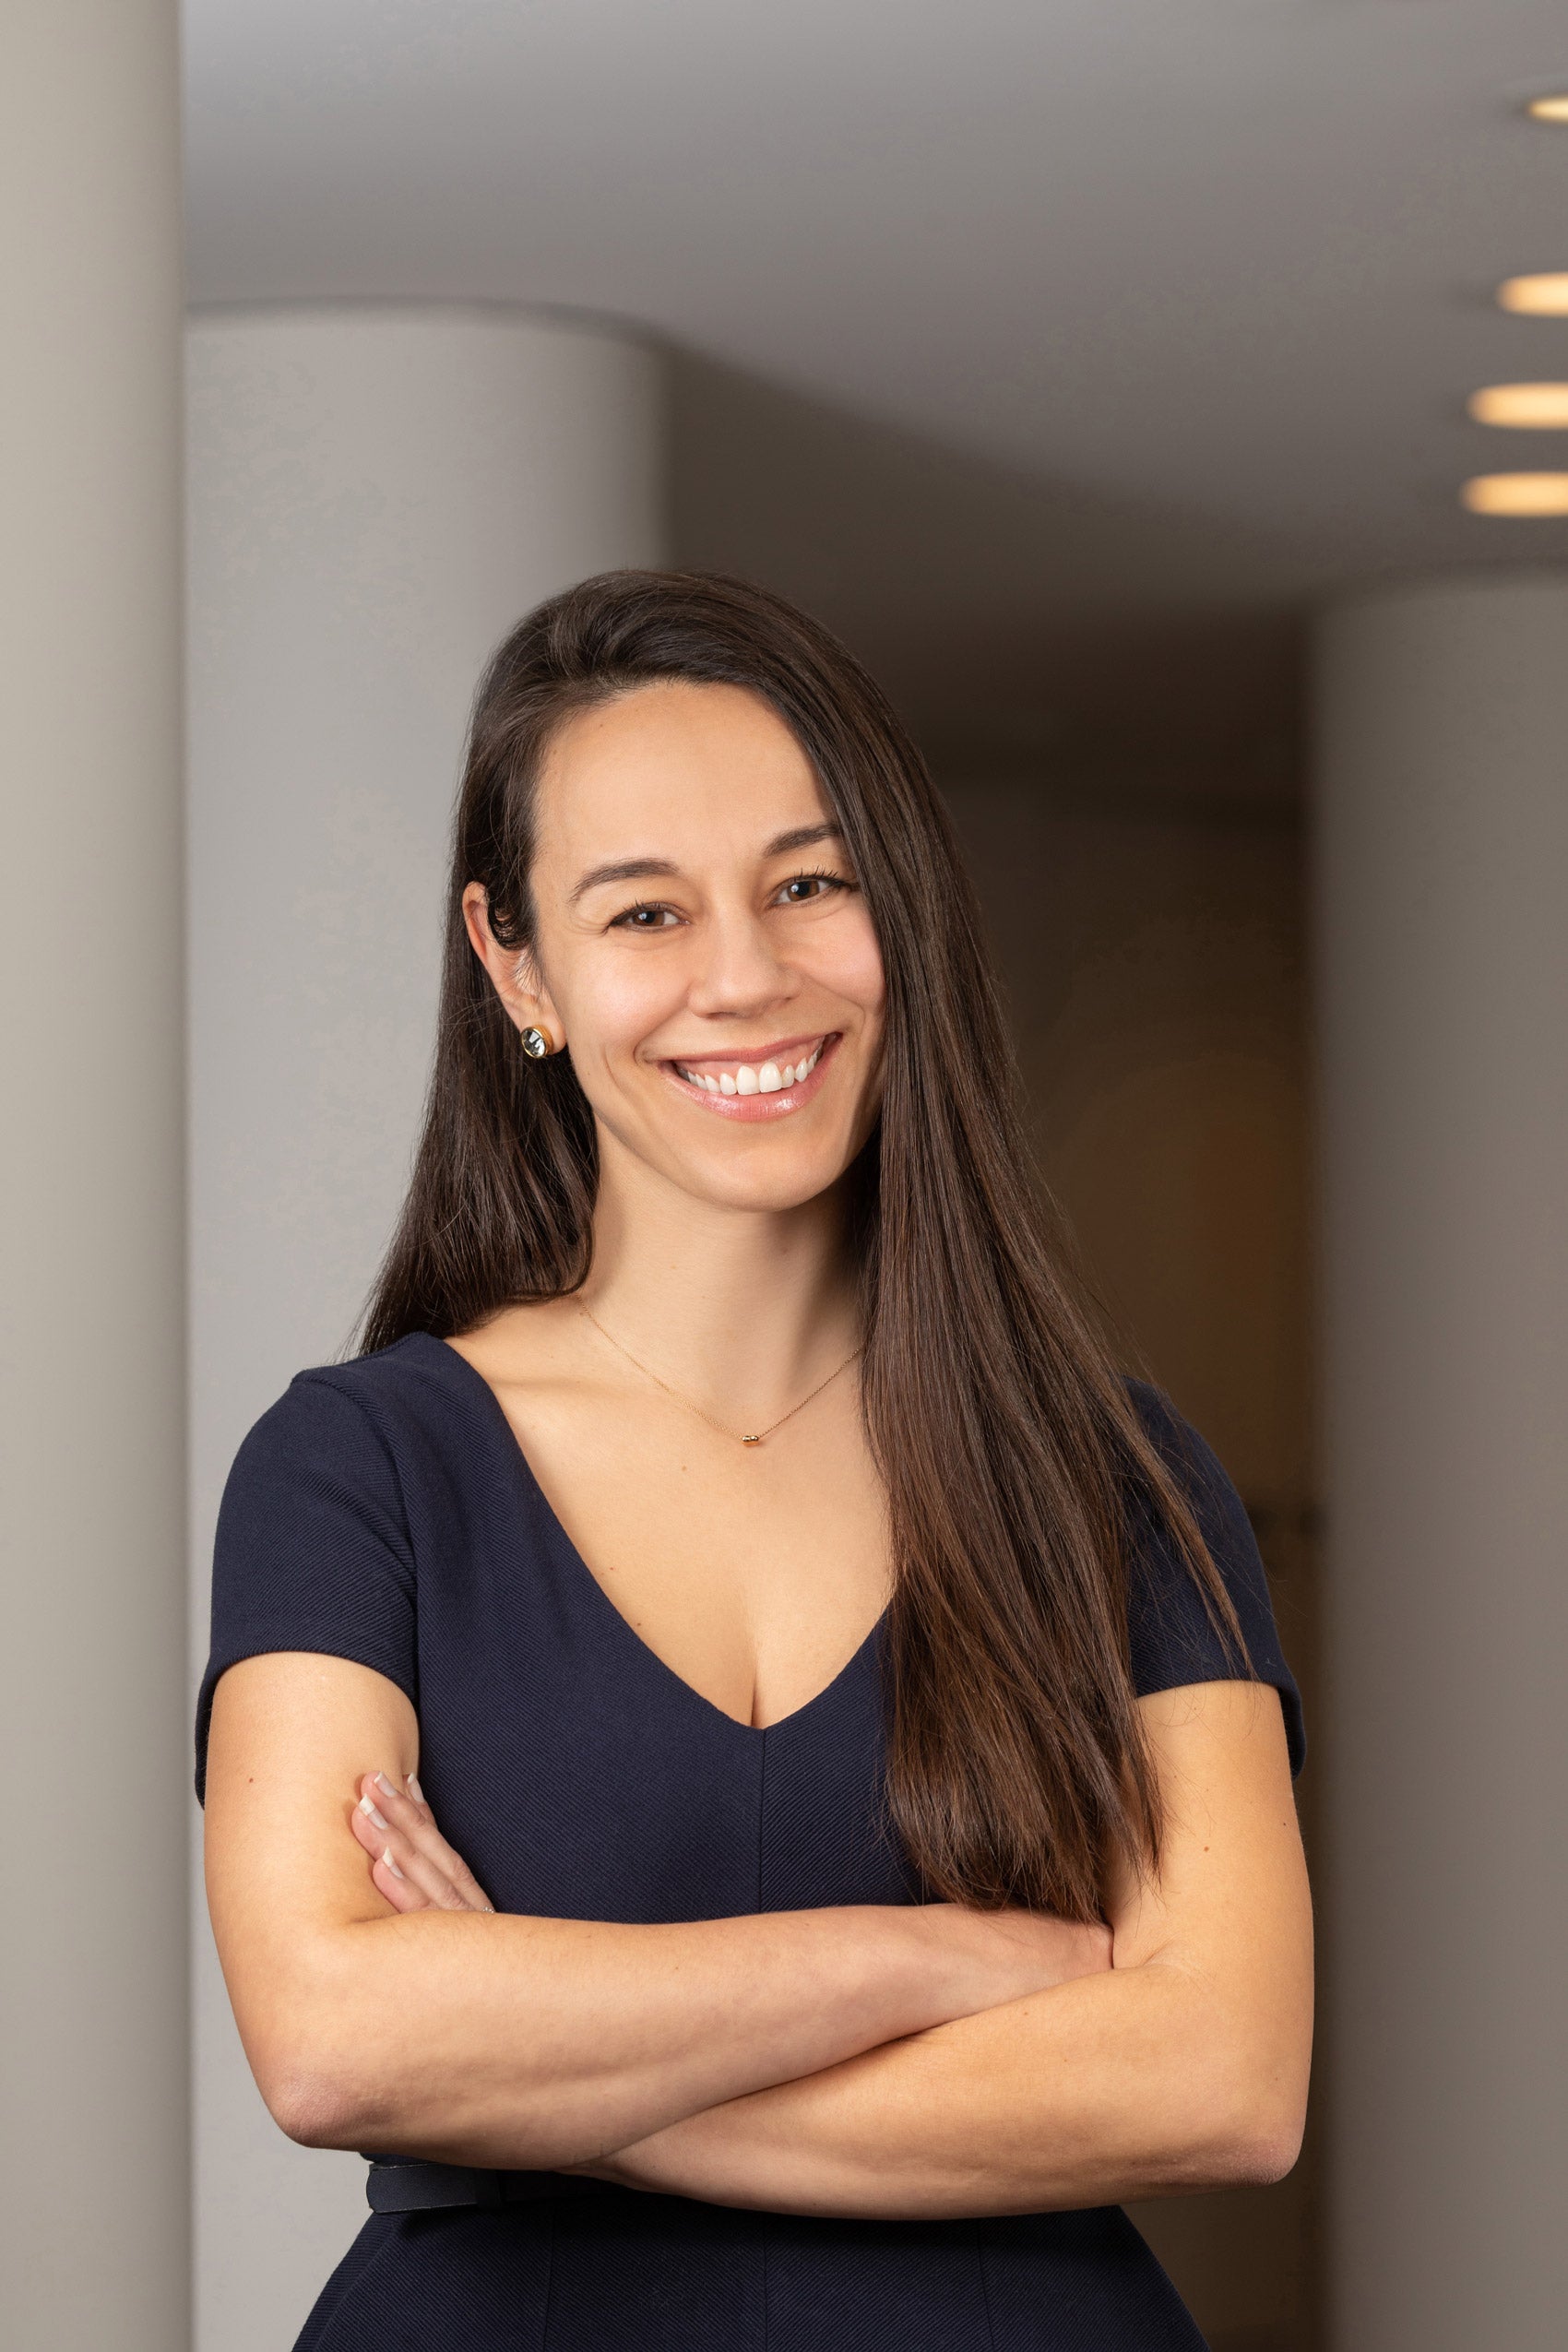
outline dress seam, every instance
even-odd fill
[[[985,2256],[986,2251],[983,2234],[984,2221],[977,2220],[975,2227],[975,2245],[977,2264],[981,2292],[981,2303],[985,2320],[987,2339],[991,2352],[997,2352],[997,2349]]]
[[[760,1915],[764,1909],[763,1868],[765,1822],[766,1816],[766,1785],[767,1752],[767,1728],[764,1727],[759,1751],[756,1842],[756,1908]]]
[[[764,1851],[766,1812],[766,1787],[768,1741],[767,1727],[764,1727],[759,1750],[756,1842],[756,1906],[759,1916],[764,1911]],[[761,2352],[767,2352],[769,2334],[769,2260],[770,2225],[765,2223],[761,2234]]]
[[[552,2325],[558,2216],[552,2204],[547,2208],[549,2221],[546,2282],[540,2341],[540,2352],[549,2352]]]

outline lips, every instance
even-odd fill
[[[766,1044],[739,1044],[725,1053],[665,1053],[665,1059],[678,1070],[735,1070],[742,1065],[757,1070],[770,1060],[780,1065],[801,1061],[825,1039],[835,1035],[835,1030],[797,1030],[791,1038],[776,1038]]]
[[[691,1063],[677,1060],[673,1065],[682,1079],[710,1093],[729,1097],[775,1093],[791,1088],[807,1078],[814,1069],[826,1040],[820,1036],[803,1051],[795,1046],[772,1050],[760,1061],[738,1058],[729,1063],[710,1059]]]
[[[723,1055],[670,1058],[661,1066],[689,1103],[713,1113],[751,1123],[788,1115],[818,1092],[841,1033],[828,1032],[786,1039],[766,1047]]]

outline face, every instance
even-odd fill
[[[538,956],[521,965],[490,938],[479,885],[464,895],[470,934],[517,1027],[537,1024],[567,1047],[609,1153],[620,1149],[695,1196],[734,1207],[778,1210],[800,1206],[833,1186],[870,1135],[879,1102],[884,986],[881,958],[863,898],[809,763],[789,729],[762,699],[738,688],[672,682],[650,685],[571,718],[553,739],[539,781],[533,887]]]

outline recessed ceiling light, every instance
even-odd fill
[[[1542,94],[1526,101],[1526,113],[1536,120],[1551,123],[1568,123],[1568,90]]]
[[[1496,298],[1500,305],[1510,312],[1538,315],[1568,315],[1568,271],[1515,277],[1505,281],[1498,288]]]
[[[1476,422],[1493,426],[1541,429],[1568,427],[1568,382],[1529,382],[1490,386],[1476,391],[1467,401],[1468,415]]]
[[[1462,503],[1474,514],[1508,517],[1568,517],[1568,472],[1529,473],[1518,472],[1484,475],[1467,481],[1461,492]]]

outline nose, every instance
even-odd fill
[[[688,993],[690,1010],[703,1017],[753,1017],[792,992],[790,968],[778,959],[765,922],[749,907],[715,910],[697,933],[697,952]]]

